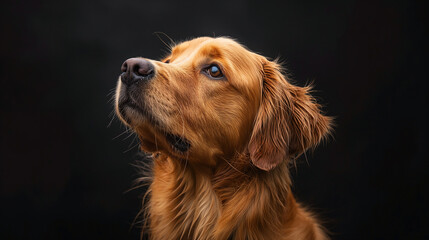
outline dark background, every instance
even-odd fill
[[[127,134],[114,138],[126,130],[116,119],[108,126],[112,118],[112,94],[123,60],[133,56],[143,56],[156,59],[164,55],[166,48],[153,32],[164,32],[177,41],[205,35],[234,37],[254,51],[273,58],[281,56],[298,86],[314,80],[316,87],[316,96],[325,107],[327,114],[336,117],[337,126],[333,138],[308,156],[308,165],[303,158],[293,172],[295,194],[299,200],[318,212],[336,239],[428,239],[428,119],[427,28],[424,22],[428,20],[427,11],[421,3],[412,1],[283,1],[136,1],[89,0],[50,1],[13,0],[4,3],[0,9],[1,27],[1,67],[0,104],[1,108],[0,149],[0,239],[138,239],[139,228],[130,226],[139,209],[143,188],[127,192],[138,173],[131,163],[139,161],[137,141]]]

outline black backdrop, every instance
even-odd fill
[[[344,1],[278,1],[187,1],[39,0],[12,0],[4,3],[0,10],[1,24],[1,77],[0,187],[1,191],[0,218],[0,239],[138,239],[139,228],[130,226],[140,206],[139,198],[145,190],[139,189],[126,193],[137,175],[131,163],[139,160],[137,141],[127,134],[114,138],[125,130],[116,119],[108,128],[113,107],[110,99],[123,61],[131,56],[162,57],[166,48],[153,32],[164,32],[177,41],[204,35],[234,37],[254,51],[270,57],[281,56],[299,86],[314,80],[317,89],[316,96],[323,103],[328,114],[336,117],[337,126],[333,139],[308,156],[308,164],[303,159],[293,171],[294,191],[300,201],[308,205],[322,216],[335,239],[422,239],[429,236],[427,211],[428,157],[428,104],[426,62],[426,11],[421,4],[411,1]]]

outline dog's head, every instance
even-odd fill
[[[249,153],[253,164],[262,170],[270,170],[281,162],[302,153],[308,148],[316,145],[330,130],[330,118],[322,115],[319,106],[309,94],[309,88],[298,87],[290,84],[281,72],[278,64],[250,51],[231,39],[202,37],[176,45],[164,60],[158,61],[141,58],[133,58],[126,60],[122,66],[122,73],[118,81],[116,95],[116,110],[119,118],[139,135],[142,149],[149,152],[161,152],[180,159],[188,159],[190,162],[214,166],[220,158],[228,159],[236,153]]]

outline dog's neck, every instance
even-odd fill
[[[279,239],[283,236],[278,236],[274,234],[284,234],[284,224],[291,218],[296,215],[296,204],[290,189],[291,181],[286,163],[280,165],[271,171],[278,171],[278,173],[262,171],[251,166],[249,155],[238,155],[228,161],[221,162],[215,169],[194,166],[188,162],[170,158],[164,155],[159,155],[154,161],[154,178],[151,186],[150,215],[151,234],[153,239],[263,239]]]
[[[271,172],[267,172],[254,167],[251,163],[249,155],[245,154],[235,156],[233,160],[221,164],[211,179],[215,193],[222,206],[220,218],[218,220],[217,230],[215,239],[226,239],[227,236],[235,236],[236,239],[281,239],[281,233],[284,231],[278,229],[284,229],[284,223],[288,217],[292,209],[289,202],[294,201],[290,189],[290,181],[288,169],[286,163],[280,165]]]

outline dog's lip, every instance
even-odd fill
[[[131,125],[131,121],[132,122],[129,114],[127,114],[127,108],[131,109],[138,113],[138,114],[143,116],[147,118],[150,118],[149,115],[145,109],[143,108],[127,94],[126,94],[120,98],[118,104],[118,109],[119,113],[127,123]]]
[[[138,111],[141,114],[146,115],[145,112],[144,108],[142,108],[140,104],[132,98],[128,90],[128,89],[124,92],[126,93],[121,94],[121,97],[119,98],[118,107],[121,113],[121,114],[125,113],[125,107],[129,107],[133,109]]]
[[[126,113],[126,107],[130,108],[136,111],[141,115],[145,117],[153,126],[162,132],[166,140],[174,150],[178,153],[183,154],[189,150],[191,146],[190,141],[186,138],[180,135],[174,134],[162,127],[162,126],[150,113],[150,112],[143,108],[135,101],[130,97],[127,92],[120,100],[118,106],[119,111],[126,121],[130,123],[131,122],[129,117]]]
[[[177,152],[182,154],[186,152],[190,149],[191,145],[190,141],[186,138],[184,137],[170,132],[161,127],[159,123],[152,117],[150,117],[148,112],[142,109],[136,104],[131,101],[133,100],[128,100],[120,104],[123,106],[119,108],[122,115],[127,119],[128,119],[125,114],[125,107],[129,107],[137,111],[142,115],[146,117],[154,126],[162,132],[166,140],[171,146]]]
[[[121,103],[122,108],[126,106],[136,110],[140,112],[144,112],[143,109],[140,108],[137,103],[129,98],[125,100]]]
[[[165,136],[167,141],[173,148],[181,153],[185,153],[186,152],[190,149],[191,145],[190,141],[184,137],[170,133],[165,133]]]

